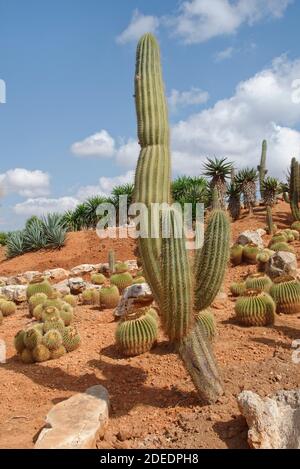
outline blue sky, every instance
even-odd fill
[[[291,156],[299,156],[300,140],[300,101],[298,92],[300,75],[299,28],[300,2],[285,0],[190,0],[186,1],[156,0],[101,0],[0,0],[0,78],[6,82],[6,104],[0,104],[0,184],[2,191],[0,214],[0,231],[23,227],[25,219],[33,213],[39,214],[74,207],[77,202],[95,193],[109,193],[112,186],[132,179],[138,151],[133,93],[133,83],[136,43],[142,33],[153,31],[160,40],[166,92],[169,101],[174,174],[199,174],[206,156],[229,156],[238,166],[257,165],[262,138],[269,140],[269,165],[271,173],[282,178]]]

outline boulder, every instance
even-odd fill
[[[47,277],[48,279],[55,280],[62,280],[68,278],[68,277],[70,273],[69,271],[62,268],[57,268],[53,269],[47,270],[43,272],[43,276]]]
[[[266,266],[266,272],[271,278],[275,278],[282,275],[288,275],[292,276],[296,278],[298,274],[297,267],[297,259],[294,253],[280,251],[274,253],[271,257],[269,261]]]
[[[279,391],[271,397],[262,398],[254,392],[248,391],[242,392],[238,397],[238,404],[241,412],[245,418],[249,427],[248,440],[250,447],[257,449],[300,449],[300,389],[291,391]]]
[[[119,318],[124,316],[130,312],[148,306],[152,304],[154,299],[148,283],[143,284],[137,284],[130,286],[125,289],[118,305],[114,313],[115,317]]]
[[[70,294],[69,280],[67,279],[53,285],[53,288],[59,292],[64,296]]]
[[[27,292],[27,286],[21,285],[8,285],[0,288],[0,293],[7,296],[9,300],[13,301],[17,303],[21,303],[27,301],[26,290]]]
[[[42,275],[41,272],[37,271],[26,271],[26,272],[22,274],[27,280],[29,283],[34,277],[38,276],[41,276]]]
[[[57,404],[51,409],[46,418],[46,426],[41,432],[35,445],[35,449],[95,449],[98,436],[103,434],[108,422],[109,414],[109,398],[107,390],[102,385],[90,387],[85,393],[77,394],[66,400]]]
[[[260,228],[255,231],[262,237],[266,235],[267,233],[268,232],[264,229]]]
[[[29,283],[28,279],[23,275],[25,274],[19,274],[16,276],[8,277],[7,280],[7,285],[26,285]]]
[[[0,279],[0,287],[7,285],[7,281],[8,277],[1,276]]]
[[[237,240],[237,244],[243,245],[243,246],[251,243],[260,248],[264,248],[264,244],[261,236],[258,232],[258,230],[256,231],[247,230],[240,234]]]
[[[68,281],[68,286],[70,289],[71,294],[78,295],[83,292],[86,288],[86,282],[80,277],[73,277],[75,278],[70,278]]]
[[[138,268],[137,261],[135,260],[127,260],[126,263],[128,266],[128,271],[133,271],[138,270]]]
[[[72,276],[73,275],[81,275],[85,273],[95,272],[98,271],[101,266],[101,264],[82,264],[71,269]]]

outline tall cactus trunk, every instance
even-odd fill
[[[300,211],[299,207],[300,193],[300,173],[299,164],[295,158],[293,158],[291,162],[290,181],[290,196],[289,196],[292,215],[294,220],[296,221],[300,221]]]
[[[170,208],[170,237],[162,237],[162,219],[160,219],[159,236],[153,239],[150,233],[147,238],[139,238],[139,248],[144,274],[150,286],[161,313],[163,327],[170,340],[176,344],[179,353],[202,399],[208,402],[214,402],[224,392],[210,345],[194,322],[193,299],[195,287],[192,281],[191,272],[183,234],[181,238],[175,237],[176,215],[174,208]],[[140,40],[137,50],[135,89],[139,141],[141,149],[136,171],[134,199],[136,203],[144,203],[148,209],[147,222],[151,223],[151,207],[153,203],[169,204],[171,200],[170,181],[170,169],[171,165],[169,137],[168,115],[161,70],[159,46],[154,36],[146,33]],[[228,252],[229,246],[226,236],[222,236],[223,246],[218,245],[220,254]],[[220,265],[215,256],[212,260],[211,270]],[[203,282],[202,286],[205,293],[209,286]],[[218,291],[211,291],[210,297],[216,296]],[[226,220],[226,213],[221,211],[222,215]],[[218,281],[213,284],[218,287]]]
[[[264,183],[265,177],[267,173],[266,167],[267,147],[267,142],[265,139],[262,144],[262,151],[260,164],[258,167],[260,188],[261,200],[264,200]]]

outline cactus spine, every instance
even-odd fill
[[[201,397],[208,402],[214,402],[224,392],[210,344],[205,335],[201,326],[195,320],[193,309],[195,291],[195,304],[197,312],[207,307],[217,294],[222,282],[229,251],[229,221],[225,212],[219,210],[213,211],[209,222],[208,233],[205,237],[205,244],[200,253],[196,255],[195,270],[196,281],[192,282],[192,273],[183,237],[175,237],[174,232],[178,230],[176,210],[170,209],[170,238],[163,237],[160,225],[158,236],[139,238],[139,249],[144,275],[150,286],[161,313],[163,326],[170,340],[175,342],[179,353]],[[135,90],[138,125],[138,134],[141,150],[136,172],[134,198],[136,203],[143,203],[148,209],[147,218],[143,221],[152,227],[150,211],[153,203],[168,205],[171,201],[170,182],[170,153],[168,116],[161,70],[159,46],[154,36],[146,33],[138,43],[135,82]]]
[[[267,147],[267,142],[265,139],[262,144],[262,151],[260,164],[257,169],[258,169],[259,174],[260,192],[262,201],[264,198],[264,183],[265,177],[267,173],[266,167]]]

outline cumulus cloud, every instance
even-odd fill
[[[157,31],[159,24],[159,20],[157,17],[149,15],[150,16],[144,15],[137,10],[135,10],[132,17],[131,21],[127,28],[116,38],[116,42],[123,45],[129,42],[136,41],[144,34],[149,32],[154,33]]]
[[[155,16],[148,15],[144,15],[137,10],[134,11],[131,21],[128,26],[116,39],[117,43],[122,44],[138,40],[144,33],[149,32],[155,33],[160,26],[167,28],[173,36],[178,36],[185,44],[192,44],[204,42],[218,36],[235,34],[241,26],[246,25],[251,26],[261,21],[281,18],[287,8],[295,0],[194,0],[181,1],[179,9],[166,16],[159,18]]]
[[[209,97],[209,93],[198,88],[192,87],[190,90],[181,92],[175,89],[172,90],[170,95],[168,99],[169,104],[172,111],[175,112],[180,108],[203,104],[208,101]]]
[[[80,157],[90,157],[92,156],[100,158],[111,158],[115,153],[115,142],[109,133],[105,130],[101,130],[101,131],[90,136],[81,141],[75,143],[71,146],[71,150],[74,155]]]
[[[189,174],[196,174],[201,171],[203,162],[206,156],[229,156],[239,167],[247,165],[256,166],[260,152],[261,142],[265,137],[269,142],[269,156],[272,160],[272,168],[273,174],[282,177],[292,156],[297,156],[299,152],[300,134],[296,126],[300,124],[300,106],[293,99],[293,90],[292,85],[296,78],[300,76],[300,60],[290,61],[287,57],[283,56],[273,60],[272,66],[258,73],[249,79],[238,84],[235,93],[231,98],[218,101],[213,107],[192,115],[186,120],[178,122],[172,130],[173,165],[176,172],[185,172]]]
[[[137,141],[138,140],[131,139],[127,139],[129,140],[125,142],[121,142],[117,150],[116,155],[116,161],[120,166],[131,167],[131,168],[135,166],[139,155],[140,150],[140,146]]]
[[[30,198],[23,202],[19,203],[14,206],[14,212],[18,215],[23,215],[30,216],[34,215],[41,216],[51,212],[63,213],[67,210],[71,210],[75,208],[78,202],[77,198],[71,197],[61,197],[59,198]]]
[[[171,29],[173,34],[179,37],[187,44],[199,43],[204,42],[214,37],[222,35],[231,35],[237,32],[243,24],[252,25],[260,21],[272,18],[281,18],[286,9],[294,0],[251,0],[239,0],[235,1],[225,0],[191,0],[181,3],[178,14],[174,14],[165,19],[165,24]]]
[[[6,171],[8,172],[0,174],[1,195],[6,195],[12,193],[16,193],[24,197],[35,197],[47,195],[49,191],[50,178],[48,174],[39,170],[31,171],[21,168],[17,168]]]

